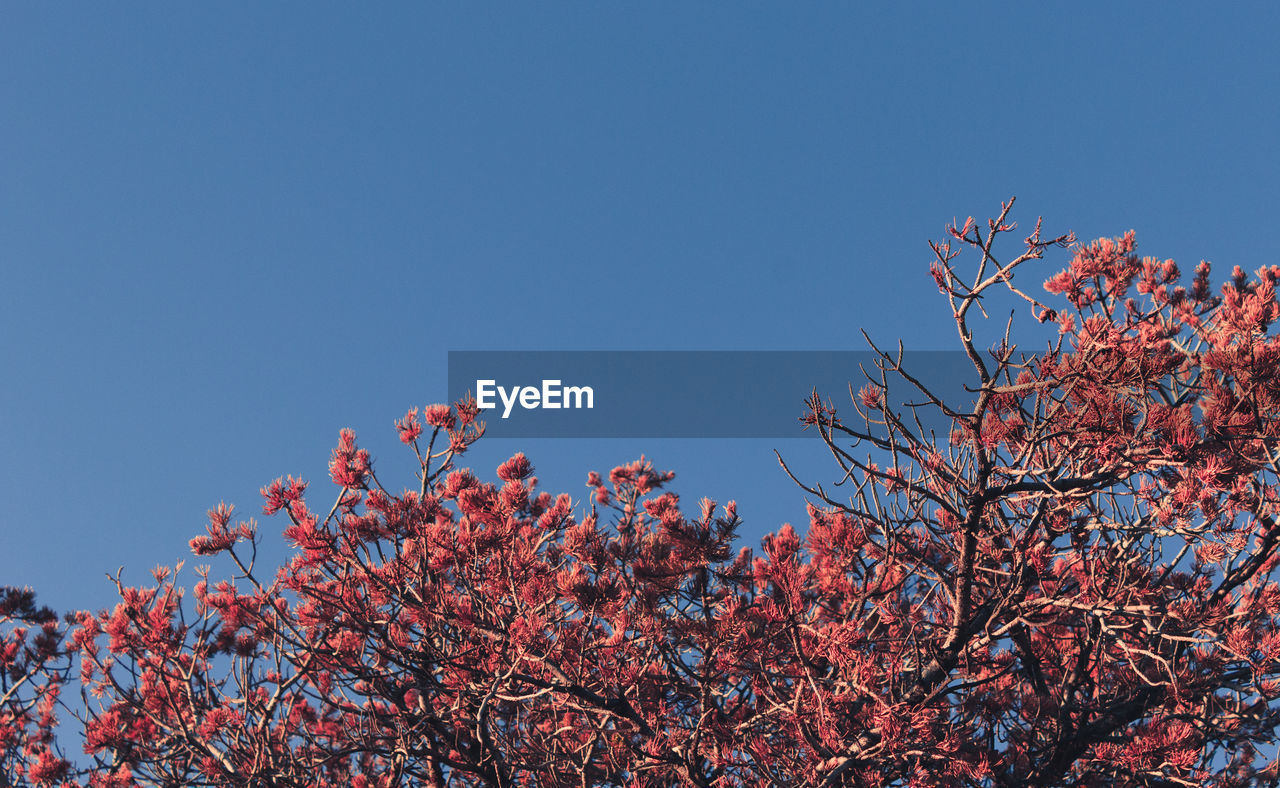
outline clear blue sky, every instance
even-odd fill
[[[391,425],[407,408],[443,399],[448,349],[863,349],[859,330],[918,349],[953,348],[953,331],[929,274],[927,245],[952,217],[985,216],[1014,193],[1023,227],[1044,214],[1050,230],[1074,229],[1083,239],[1137,229],[1140,251],[1192,264],[1208,257],[1220,272],[1276,262],[1271,244],[1280,187],[1280,60],[1274,4],[953,4],[753,3],[391,4],[353,9],[335,4],[6,4],[0,5],[0,349],[0,416],[6,449],[0,454],[0,584],[29,584],[58,608],[100,607],[113,601],[104,573],[124,564],[128,578],[183,558],[209,507],[224,499],[256,515],[259,487],[281,474],[303,474],[328,498],[325,463],[340,427],[354,427],[390,480],[408,479],[410,462]],[[684,498],[739,499],[749,540],[804,515],[803,498],[778,471],[769,450],[776,445],[818,475],[830,471],[814,441],[541,441],[484,445],[472,459],[486,476],[505,454],[525,449],[548,488],[582,494],[585,475],[646,453],[676,473]],[[1061,256],[1027,278],[1058,270]]]

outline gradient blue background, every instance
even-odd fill
[[[280,474],[303,474],[327,504],[326,461],[340,427],[354,427],[389,481],[404,484],[413,468],[391,425],[409,407],[443,399],[448,349],[864,349],[859,330],[918,349],[954,348],[954,327],[927,271],[930,240],[953,218],[985,217],[1016,193],[1015,219],[1090,238],[1136,228],[1142,253],[1215,262],[1217,273],[1275,262],[1280,91],[1275,4],[902,4],[865,11],[852,4],[730,4],[384,5],[353,10],[332,3],[60,5],[0,4],[0,430],[0,583],[34,586],[44,601],[63,609],[109,605],[114,597],[104,573],[125,565],[128,580],[183,557],[208,508],[225,498],[249,516],[259,512],[258,488]],[[804,523],[803,497],[779,471],[770,449],[779,448],[815,479],[834,475],[815,440],[492,441],[471,458],[484,475],[517,448],[530,454],[547,489],[583,495],[585,475],[645,454],[678,473],[675,488],[687,498],[739,499],[748,543],[785,521]],[[267,561],[279,560],[281,521],[266,520]],[[1062,254],[1023,277],[1031,285],[1066,261]]]

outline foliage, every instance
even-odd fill
[[[34,593],[29,589],[0,587],[0,786],[26,782],[36,784],[60,780],[68,773],[70,764],[59,754],[55,739],[56,713],[59,696],[70,669],[69,655],[63,646],[65,629],[50,609],[36,607]]]
[[[1274,748],[1280,676],[1276,438],[1280,430],[1280,340],[1268,333],[1277,314],[1275,266],[1248,277],[1238,268],[1216,296],[1204,262],[1185,286],[1173,261],[1137,256],[1133,234],[1076,246],[1072,237],[1042,238],[1039,223],[1014,259],[998,260],[995,241],[1013,231],[1008,205],[983,228],[971,219],[935,245],[932,271],[975,372],[970,403],[944,403],[890,352],[850,405],[838,410],[815,396],[803,420],[820,435],[840,467],[839,485],[807,485],[809,526],[804,538],[788,525],[763,539],[761,553],[736,548],[737,507],[704,500],[690,511],[667,486],[673,477],[643,460],[589,476],[590,504],[576,510],[570,496],[541,492],[525,455],[511,457],[488,483],[455,463],[483,431],[472,402],[410,411],[395,426],[418,460],[418,489],[384,490],[353,434],[344,430],[329,467],[338,496],[327,513],[309,507],[306,482],[288,477],[263,488],[265,514],[284,516],[295,557],[270,576],[255,566],[257,527],[219,504],[192,551],[229,558],[236,571],[222,581],[202,567],[190,601],[168,570],[146,589],[123,586],[115,610],[80,615],[70,637],[90,700],[83,736],[93,763],[77,777],[90,785],[621,786],[1277,785]],[[27,601],[4,609],[44,628],[33,648],[15,633],[5,642],[4,761],[20,784],[71,778],[49,735],[62,630]],[[987,349],[974,340],[973,315],[993,308],[1001,292],[1023,300],[1058,336],[1044,352],[1022,355],[1005,336]],[[1068,266],[1045,283],[1055,308],[1014,284],[1015,271],[1057,245],[1075,249]],[[976,251],[976,275],[962,279],[956,256]],[[927,430],[928,413],[946,417],[944,435]],[[903,387],[922,405],[893,406]],[[25,695],[7,688],[31,675]]]

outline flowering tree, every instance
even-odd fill
[[[20,782],[45,783],[61,779],[67,774],[70,764],[58,754],[54,733],[58,699],[70,668],[70,656],[63,646],[65,631],[51,609],[36,606],[34,593],[29,589],[0,587],[0,787]]]
[[[944,403],[883,352],[883,379],[862,389],[852,425],[816,401],[810,415],[854,490],[848,500],[834,500],[820,486],[807,489],[826,509],[813,509],[806,562],[791,558],[803,590],[788,611],[813,637],[792,652],[797,697],[809,683],[817,714],[796,716],[797,738],[809,743],[819,784],[901,782],[1039,785],[1275,785],[1276,696],[1280,691],[1280,635],[1277,631],[1277,416],[1280,412],[1280,343],[1267,333],[1276,316],[1277,266],[1261,270],[1251,281],[1238,266],[1218,297],[1211,294],[1207,262],[1184,288],[1174,261],[1137,257],[1133,234],[1078,247],[1068,267],[1044,284],[1067,305],[1053,309],[1013,285],[1013,270],[1072,237],[1042,239],[1038,223],[1020,256],[1002,262],[992,253],[995,240],[1014,228],[1006,222],[1011,202],[983,231],[971,219],[934,248],[933,272],[976,373],[975,400],[966,410]],[[969,324],[972,310],[1000,287],[1029,302],[1041,321],[1058,321],[1059,339],[1045,352],[1022,359],[1005,337],[988,352],[979,351]],[[887,408],[886,390],[894,376],[953,424],[940,441],[906,415]],[[964,247],[980,255],[976,276],[963,279],[953,262]],[[855,456],[847,444],[872,446],[886,462]]]
[[[192,551],[229,560],[231,577],[215,581],[204,567],[188,601],[173,572],[157,571],[151,588],[123,587],[115,610],[80,615],[72,637],[90,700],[84,747],[96,760],[83,776],[90,785],[623,786],[1275,785],[1280,661],[1276,441],[1280,426],[1280,342],[1268,333],[1277,313],[1275,266],[1248,278],[1239,268],[1216,296],[1203,262],[1185,287],[1174,262],[1136,256],[1133,235],[1076,246],[1068,267],[1046,282],[1054,307],[1014,283],[1016,270],[1072,237],[1043,238],[1038,224],[1013,258],[1000,258],[996,242],[1012,231],[1008,205],[984,227],[970,220],[934,246],[933,272],[974,370],[971,402],[943,402],[890,352],[852,403],[837,410],[815,396],[803,420],[824,439],[840,470],[837,485],[807,484],[809,527],[804,539],[789,525],[763,539],[761,555],[736,547],[737,508],[704,500],[690,511],[666,486],[673,477],[643,460],[588,477],[589,505],[541,491],[524,454],[503,462],[491,483],[455,465],[483,430],[472,402],[410,411],[395,426],[416,457],[420,483],[410,491],[385,490],[351,432],[343,431],[329,468],[337,493],[329,509],[312,510],[304,481],[283,478],[264,488],[265,514],[285,517],[295,557],[273,574],[256,567],[257,527],[219,504]],[[1042,353],[1019,355],[1008,335],[985,347],[971,324],[1003,294],[1026,301],[1039,321],[1057,326],[1057,339]],[[61,778],[66,767],[46,759],[48,772],[15,771],[29,783]],[[956,259],[967,248],[978,258],[964,277]],[[40,735],[18,758],[45,758]],[[932,414],[950,425],[938,436],[925,427]],[[920,405],[894,407],[904,386]]]

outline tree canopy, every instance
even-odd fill
[[[1174,261],[1137,255],[1134,233],[1084,244],[1034,228],[1008,257],[1011,200],[994,219],[949,228],[930,269],[973,370],[970,402],[945,402],[889,350],[850,401],[837,406],[815,394],[800,420],[820,437],[835,461],[834,484],[798,480],[809,522],[805,535],[785,525],[754,550],[737,545],[738,508],[705,500],[691,507],[670,488],[674,477],[644,459],[588,476],[587,502],[541,491],[529,458],[516,453],[485,480],[458,464],[484,428],[472,401],[411,410],[394,424],[421,480],[414,490],[385,490],[353,433],[343,430],[329,466],[335,498],[317,509],[307,482],[289,476],[263,487],[264,513],[282,520],[294,557],[278,569],[256,565],[257,526],[220,504],[190,548],[227,569],[198,568],[194,587],[159,569],[148,587],[118,585],[118,605],[61,622],[26,590],[0,593],[0,755],[8,784],[296,786],[1275,786],[1280,667],[1277,442],[1280,432],[1280,340],[1272,331],[1280,266],[1234,272],[1215,292],[1203,261],[1186,279]],[[1011,296],[1057,336],[1034,353],[1015,346],[1011,319],[984,345],[974,327]],[[54,733],[59,694],[78,681],[86,696],[82,735],[88,762],[63,752]],[[1059,247],[1070,259],[1037,293],[1014,276]]]

